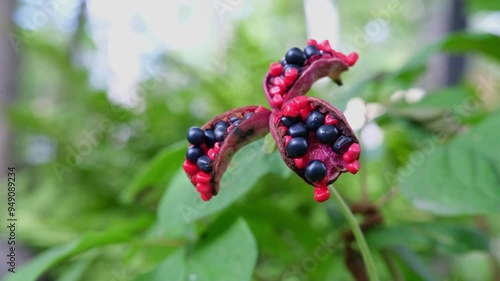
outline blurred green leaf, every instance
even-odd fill
[[[137,219],[122,227],[116,227],[104,232],[88,233],[84,235],[80,239],[62,246],[50,249],[38,255],[33,259],[24,265],[20,267],[16,273],[8,275],[3,281],[34,281],[49,268],[66,259],[92,249],[108,245],[126,242],[132,240],[137,232],[142,231],[151,223],[150,218],[145,217],[142,219]]]
[[[67,269],[61,277],[56,280],[58,281],[80,281],[87,270],[92,263],[93,262],[93,258],[86,258],[75,262],[75,263],[71,265],[69,269]]]
[[[406,265],[414,273],[417,280],[428,281],[437,281],[437,279],[433,277],[429,270],[427,265],[422,261],[420,257],[409,248],[404,246],[396,246],[388,249],[391,254],[396,257]],[[415,280],[413,277],[411,280]]]
[[[446,52],[457,53],[476,52],[494,59],[500,62],[500,48],[497,46],[500,46],[500,36],[492,34],[486,33],[479,34],[471,33],[457,33],[451,35],[447,38],[441,42],[441,49]]]
[[[121,194],[121,200],[125,203],[129,204],[133,202],[136,195],[146,188],[153,186],[160,186],[163,188],[174,176],[178,169],[179,163],[182,163],[186,148],[186,142],[178,142],[162,150],[144,167],[135,175],[131,183],[127,186],[126,186]]]
[[[188,249],[181,249],[158,266],[155,270],[136,279],[136,281],[165,281],[167,276],[169,281],[199,280],[240,281],[252,280],[253,270],[256,264],[257,258],[257,244],[247,224],[243,219],[239,219],[227,229],[215,236],[209,232],[206,238],[202,240],[188,253]]]
[[[415,161],[409,161],[406,167],[399,172],[397,176],[400,183],[402,195],[413,202],[417,207],[440,214],[447,215],[491,213],[500,211],[500,146],[497,145],[498,139],[496,132],[500,123],[500,112],[497,112],[464,135],[456,138],[448,144],[434,146],[424,151],[417,151],[419,157],[414,157]]]
[[[287,176],[290,172],[283,162],[280,155],[277,151],[267,154],[263,152],[263,140],[259,140],[246,146],[236,154],[221,182],[220,192],[208,202],[203,202],[181,168],[179,170],[170,184],[161,201],[158,213],[158,220],[160,227],[168,230],[210,215],[219,211],[227,207],[248,192],[262,176],[270,172],[276,173],[280,175]]]
[[[484,11],[496,11],[500,10],[500,2],[496,1],[486,0],[470,0],[466,2],[466,6],[471,12]]]
[[[399,245],[407,246],[417,250],[434,250],[454,254],[460,254],[475,250],[488,251],[488,237],[472,227],[460,225],[455,225],[433,222],[431,223],[421,223],[397,225],[374,229],[367,233],[366,237],[371,247],[376,248],[384,248]]]

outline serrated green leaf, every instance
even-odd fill
[[[447,215],[492,213],[500,211],[500,149],[497,132],[500,121],[500,111],[492,115],[467,133],[456,138],[448,144],[437,145],[435,149],[426,153],[417,151],[420,161],[410,161],[404,169],[400,172],[399,177],[402,195],[414,203],[417,207],[440,214]]]

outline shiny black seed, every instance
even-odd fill
[[[204,154],[204,152],[202,148],[197,146],[191,146],[193,147],[189,147],[186,152],[186,159],[194,163],[196,163],[197,159]]]
[[[297,138],[293,138],[289,141],[287,145],[286,150],[290,158],[297,158],[301,157],[306,154],[308,148],[308,144],[305,138],[299,137]]]
[[[235,116],[231,117],[230,116],[229,120],[232,124],[233,123],[239,120],[239,118]]]
[[[250,117],[254,115],[254,113],[253,112],[249,112],[245,114],[243,120],[246,120],[250,118]]]
[[[303,66],[305,59],[304,54],[300,48],[295,47],[288,50],[285,56],[285,61],[286,59],[287,64],[295,64],[301,66]]]
[[[320,51],[319,50],[316,46],[310,45],[308,45],[304,50],[304,54],[306,58],[309,58],[314,55],[320,55]]]
[[[321,126],[317,129],[316,134],[317,137],[320,142],[326,144],[330,144],[332,143],[338,138],[339,134],[338,130],[335,126],[327,124]]]
[[[208,148],[212,148],[214,146],[215,142],[215,138],[214,131],[210,129],[206,129],[208,130],[205,130],[205,144],[206,144]]]
[[[294,138],[299,137],[305,138],[307,139],[309,132],[304,123],[297,123],[293,125],[288,129],[288,134]]]
[[[187,137],[188,141],[192,144],[195,145],[200,145],[204,143],[205,137],[204,131],[202,130],[198,127],[192,127],[188,130]]]
[[[297,121],[298,123],[298,118],[294,117],[293,117],[284,116],[280,119],[284,126],[289,127],[296,123]]]
[[[216,143],[217,142],[222,142],[224,139],[225,135],[227,131],[227,128],[223,126],[219,126],[221,127],[216,127],[214,131],[214,135]]]
[[[335,142],[332,147],[333,151],[338,154],[342,154],[346,152],[350,146],[352,144],[353,140],[352,138],[347,136],[341,135]]]
[[[327,170],[327,169],[325,165],[322,161],[318,160],[311,160],[307,165],[304,170],[305,176],[310,182],[316,182],[321,180],[326,176]]]
[[[280,64],[284,66],[286,65],[286,61],[285,58],[283,58],[280,60]]]
[[[211,172],[212,168],[211,164],[212,162],[212,161],[207,155],[203,155],[198,158],[196,162],[197,166],[203,171],[209,173],[207,172]]]
[[[319,127],[323,125],[324,123],[325,116],[318,110],[314,110],[308,115],[305,121],[306,126],[309,130],[314,131],[316,131]]]
[[[218,121],[220,122],[216,123],[215,128],[217,128],[221,127],[226,129],[230,126],[229,125],[227,122],[223,121]]]
[[[300,74],[301,74],[302,69],[301,66],[293,64],[287,64],[283,69],[283,73],[282,71],[283,75],[284,75],[287,69],[292,68],[298,69],[297,70],[299,75]]]
[[[241,120],[235,120],[237,121],[233,122],[233,125],[237,126],[243,121]]]

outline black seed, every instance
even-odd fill
[[[299,137],[297,138],[293,138],[289,141],[287,145],[286,150],[290,158],[297,158],[301,157],[306,154],[308,148],[308,144],[305,138]]]
[[[288,134],[294,138],[298,137],[307,138],[309,133],[309,132],[304,124],[305,123],[297,123],[293,125],[288,129]]]
[[[255,114],[253,113],[255,112],[249,112],[245,114],[243,120],[247,120],[248,119]]]
[[[233,123],[239,120],[239,118],[235,116],[231,117],[230,116],[229,120],[232,124]]]
[[[280,60],[280,64],[284,66],[286,65],[286,61],[285,58],[283,58]]]
[[[212,161],[207,155],[203,155],[198,158],[196,162],[197,166],[203,171],[209,173],[207,172],[211,172],[212,168],[211,165]]]
[[[187,137],[188,140],[191,144],[196,145],[200,145],[204,143],[205,137],[204,131],[202,130],[198,127],[192,127],[188,130]]]
[[[287,69],[292,68],[298,69],[297,70],[299,75],[300,74],[301,74],[302,69],[301,66],[293,64],[287,64],[283,69],[283,73],[282,71],[283,75],[284,75]]]
[[[205,132],[205,144],[209,147],[207,148],[212,148],[214,146],[215,142],[215,138],[214,131],[210,129],[207,129]]]
[[[223,126],[220,126],[215,128],[214,133],[215,141],[218,142],[222,142],[224,139],[225,135],[227,131],[227,128]]]
[[[320,126],[324,124],[324,122],[325,116],[318,110],[314,110],[308,115],[305,121],[306,127],[310,130],[312,131],[316,131]]]
[[[333,151],[338,154],[342,154],[346,152],[352,143],[353,142],[352,138],[347,136],[341,135],[335,142],[332,147]]]
[[[197,146],[191,146],[193,147],[189,147],[186,152],[186,159],[194,163],[196,163],[197,159],[204,154],[204,152],[202,148]]]
[[[233,125],[237,126],[238,125],[243,121],[241,120],[235,120],[237,121],[233,122]]]
[[[227,122],[223,121],[218,121],[220,122],[216,123],[215,128],[216,128],[222,127],[226,129],[230,126],[229,125]]]
[[[303,66],[305,59],[304,54],[300,48],[295,47],[288,50],[285,56],[285,61],[286,59],[287,64],[295,64],[301,66]]]
[[[293,117],[284,116],[280,119],[284,126],[289,127],[296,123],[297,121],[298,123],[298,118],[294,117]]]
[[[320,51],[319,50],[316,46],[310,45],[308,45],[304,50],[304,54],[306,58],[309,58],[314,55],[320,55]]]
[[[339,134],[338,130],[335,126],[326,124],[319,127],[316,132],[316,135],[319,141],[325,144],[330,144],[332,143],[338,138]]]
[[[325,165],[322,161],[318,160],[311,160],[307,165],[304,172],[305,173],[305,177],[311,182],[316,182],[321,180],[326,176],[327,170],[326,166]]]

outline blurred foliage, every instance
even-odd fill
[[[68,47],[47,35],[49,31],[29,33],[20,29],[15,33],[30,37],[20,43],[22,61],[19,97],[8,113],[16,138],[14,153],[17,159],[18,175],[17,214],[22,225],[18,230],[18,239],[36,252],[36,257],[4,281],[31,281],[45,273],[52,280],[65,281],[154,280],[353,280],[344,265],[340,236],[346,225],[336,205],[331,200],[320,205],[313,201],[311,188],[288,170],[277,153],[264,148],[264,139],[249,145],[237,154],[223,180],[220,194],[208,203],[202,202],[180,168],[186,147],[185,133],[191,125],[201,125],[210,117],[235,107],[266,103],[261,87],[261,80],[270,63],[281,57],[286,47],[304,41],[305,35],[301,5],[284,1],[262,3],[259,11],[236,23],[233,37],[225,53],[203,68],[187,64],[174,54],[165,55],[152,75],[140,85],[143,107],[125,108],[109,101],[105,92],[90,85],[88,71],[77,64]],[[382,147],[363,153],[361,175],[343,175],[334,185],[350,202],[359,201],[365,187],[369,200],[378,204],[384,217],[384,225],[366,233],[381,279],[390,281],[396,275],[408,280],[492,280],[499,272],[500,151],[496,139],[500,122],[498,86],[499,37],[491,34],[459,33],[426,46],[412,44],[419,23],[400,13],[391,17],[392,41],[363,47],[355,46],[361,54],[360,63],[343,76],[346,87],[315,87],[312,92],[343,108],[351,98],[358,98],[384,109],[372,122],[380,127],[384,134]],[[397,91],[405,92],[418,86],[431,58],[442,52],[474,55],[470,70],[460,85],[432,90],[422,100],[412,103],[392,98]],[[373,18],[368,7],[340,0],[342,15],[348,23]],[[496,1],[467,1],[470,13],[499,9]],[[354,42],[355,32],[346,36],[346,42]],[[318,248],[328,254],[318,259]]]

